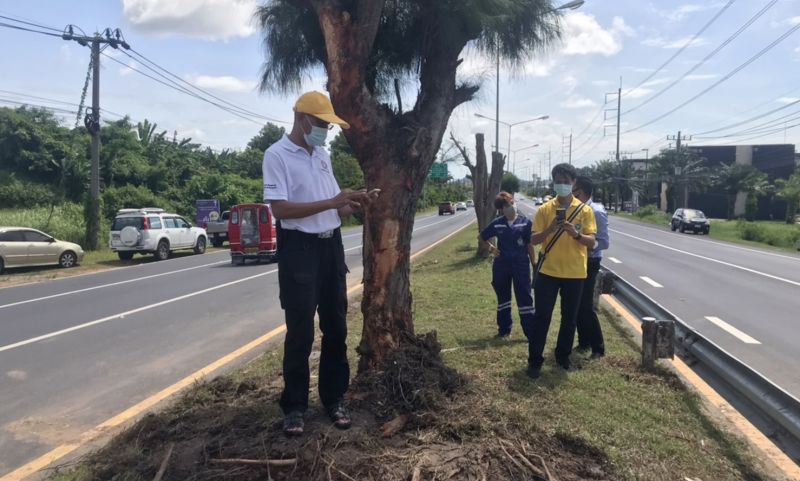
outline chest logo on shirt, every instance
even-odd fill
[[[517,245],[519,246],[523,246],[523,242],[522,238],[518,238],[517,241]]]
[[[329,167],[327,162],[324,160],[320,160],[321,167],[324,172],[328,172],[329,171]]]

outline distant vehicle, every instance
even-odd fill
[[[543,204],[544,202],[544,200],[540,197],[535,197],[534,200],[534,205],[538,206]]]
[[[474,208],[474,202],[472,200],[468,200],[466,203],[466,206],[469,208]]]
[[[551,195],[545,195],[543,199],[543,203],[545,203],[553,199]]]
[[[63,268],[69,268],[78,265],[84,259],[84,251],[80,245],[58,240],[51,236],[35,229],[19,227],[0,227],[0,274],[6,268],[57,265]]]
[[[709,220],[702,211],[694,209],[687,209],[681,208],[676,210],[672,217],[670,228],[674,231],[678,230],[682,233],[688,230],[690,230],[696,233],[702,233],[708,235],[710,230],[710,222]]]
[[[438,212],[440,216],[444,215],[446,213],[453,215],[457,212],[456,211],[454,203],[449,201],[447,201],[439,204],[438,208]]]
[[[141,209],[121,209],[112,223],[109,244],[111,250],[116,252],[121,260],[130,260],[135,253],[146,254],[153,254],[156,260],[167,260],[172,252],[183,249],[192,249],[197,254],[202,254],[206,250],[208,239],[205,229],[193,226],[182,217],[176,214],[165,213],[163,209],[153,208],[143,208]]]
[[[247,259],[253,259],[258,261],[273,262],[277,259],[277,232],[272,214],[268,205],[264,204],[242,204],[233,206],[230,211],[228,230],[231,260],[232,264],[243,265]]]
[[[226,240],[228,240],[228,222],[230,211],[224,211],[218,220],[209,220],[204,226],[207,235],[214,247],[221,247]]]
[[[467,204],[463,202],[458,202],[456,205],[456,210],[459,211],[463,210],[466,211],[467,209]]]

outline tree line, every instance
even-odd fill
[[[260,202],[262,198],[262,160],[264,150],[286,133],[284,128],[270,123],[265,124],[242,150],[217,150],[159,128],[157,124],[146,120],[136,123],[126,118],[104,123],[100,134],[102,142],[100,167],[103,216],[109,221],[120,208],[156,206],[190,217],[194,216],[196,199],[218,199],[224,208],[239,203]],[[90,135],[84,127],[69,128],[48,110],[23,106],[18,108],[0,108],[0,207],[7,208],[55,207],[67,203],[83,203],[88,193],[90,162]],[[329,143],[334,174],[342,188],[358,189],[365,186],[361,168],[344,136],[340,134]],[[424,190],[420,207],[425,208],[444,200],[464,200],[463,190],[451,184],[438,185],[431,182]]]

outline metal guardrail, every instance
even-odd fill
[[[663,306],[623,279],[612,270],[603,266],[601,273],[603,279],[597,284],[602,287],[604,293],[611,294],[620,299],[638,318],[651,317],[661,320],[673,320],[675,324],[675,334],[676,348],[682,355],[687,355],[701,363],[716,376],[723,380],[738,394],[747,400],[766,417],[784,429],[796,443],[800,443],[800,401],[734,356],[693,329]]]

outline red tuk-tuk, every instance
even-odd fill
[[[274,262],[277,258],[277,240],[276,229],[269,206],[265,204],[242,204],[231,207],[228,222],[228,232],[231,260],[233,264],[243,265],[247,259],[254,259],[259,261]]]

